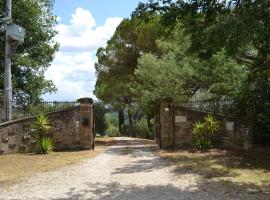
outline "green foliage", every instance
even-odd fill
[[[105,114],[106,130],[106,135],[110,137],[119,137],[120,135],[118,120],[117,116],[113,113],[107,113]]]
[[[35,131],[37,135],[37,153],[40,154],[45,154],[50,152],[53,148],[53,143],[51,139],[47,137],[46,136],[51,128],[50,122],[49,121],[47,117],[44,113],[40,113],[37,117],[35,122],[32,125],[32,127]]]
[[[166,1],[156,0],[144,4],[140,4],[133,14],[134,17],[144,17],[144,13],[152,12],[160,15],[160,22],[169,29],[168,33],[173,32],[179,20],[184,24],[185,33],[190,37],[190,45],[188,48],[189,55],[197,56],[201,64],[201,71],[206,73],[200,73],[202,80],[198,79],[197,83],[201,82],[199,86],[216,99],[227,97],[234,99],[238,102],[238,118],[242,117],[247,125],[252,129],[255,141],[259,143],[269,141],[270,132],[267,125],[270,115],[260,108],[267,107],[270,97],[269,61],[270,53],[270,40],[269,33],[270,25],[269,21],[270,13],[270,2],[263,0],[249,0],[241,1],[237,0],[221,1],[197,0],[183,1],[185,0],[173,1],[172,0]]]
[[[26,35],[25,42],[21,45],[19,45],[12,59],[12,70],[13,94],[15,99],[23,103],[31,103],[40,100],[42,94],[54,92],[56,89],[51,80],[45,80],[45,72],[50,65],[58,48],[58,44],[53,40],[56,33],[54,28],[56,24],[56,16],[54,16],[52,12],[53,8],[53,0],[15,0],[12,5],[13,13],[13,22],[24,27],[26,30]],[[2,22],[0,22],[0,60],[4,61],[4,49],[5,47],[4,38],[5,31],[4,31]],[[3,86],[4,66],[0,64],[0,94],[4,92],[2,90]],[[5,1],[0,1],[0,7],[1,11],[4,11],[5,5]]]
[[[109,113],[106,113],[105,116],[105,121],[107,125],[113,124],[112,125],[117,127],[119,125],[117,115],[113,112]]]
[[[113,125],[109,125],[106,130],[106,133],[108,137],[120,137],[121,135],[119,131],[119,128]]]
[[[101,135],[105,135],[106,124],[105,119],[105,115],[108,109],[106,109],[105,104],[99,101],[97,102],[95,102],[95,124],[96,132]]]
[[[119,99],[126,96],[124,104],[131,107],[134,102],[139,105],[139,109],[149,117],[153,117],[154,106],[160,98],[168,98],[178,101],[183,101],[202,97],[206,100],[211,99],[217,100],[222,99],[231,99],[237,101],[237,116],[251,128],[256,142],[262,143],[269,143],[270,139],[269,121],[270,115],[268,111],[270,95],[270,77],[269,73],[270,63],[270,37],[269,32],[270,28],[269,17],[270,2],[263,0],[247,0],[243,1],[235,0],[224,1],[192,0],[188,1],[182,0],[175,1],[171,0],[166,1],[154,0],[144,4],[140,3],[130,19],[126,19],[120,24],[115,34],[108,43],[106,48],[102,48],[97,52],[98,61],[96,68],[98,79],[96,86],[96,91],[97,96],[108,103],[119,106]]]
[[[255,133],[255,138],[254,136],[255,143],[263,144],[265,145],[269,145],[270,143],[270,103],[267,103],[257,107],[257,112],[255,120],[253,123],[254,123],[254,128],[253,132]]]
[[[159,16],[153,15],[149,21],[147,21],[135,18],[129,19],[124,19],[117,29],[112,38],[107,43],[107,47],[98,49],[97,55],[98,61],[95,66],[97,75],[97,80],[95,88],[95,95],[104,102],[112,105],[117,110],[122,109],[128,113],[129,126],[132,126],[132,113],[131,111],[133,104],[138,96],[133,87],[137,81],[134,72],[137,67],[138,59],[142,53],[153,52],[159,53],[159,49],[156,44],[156,39],[160,38],[164,30],[161,27],[159,21]]]
[[[37,117],[35,122],[32,124],[32,128],[37,132],[38,136],[43,136],[47,134],[47,133],[51,128],[51,126],[47,116],[43,113],[39,113]]]
[[[148,124],[147,119],[143,118],[141,119],[134,124],[134,127],[137,133],[137,136],[141,138],[148,139],[154,139],[154,134],[149,128]],[[150,121],[151,125],[153,125],[153,120]]]
[[[235,62],[231,59],[227,58],[224,51],[221,51],[214,55],[208,60],[200,60],[197,54],[190,54],[189,49],[191,45],[190,38],[181,22],[178,22],[176,25],[169,38],[157,41],[158,45],[163,54],[160,58],[152,54],[143,54],[139,59],[138,68],[134,71],[138,81],[134,88],[136,92],[140,97],[140,103],[144,106],[149,106],[152,102],[156,103],[160,98],[168,98],[177,101],[184,101],[190,99],[199,92],[207,93],[214,97],[233,96],[239,88],[239,82],[245,75],[243,72],[243,67]]]
[[[196,147],[200,150],[204,150],[212,148],[211,138],[213,134],[217,133],[219,129],[219,123],[212,115],[208,114],[204,119],[203,123],[199,121],[195,123],[195,124],[192,131],[195,142]]]
[[[39,139],[38,138],[37,145],[37,153],[40,154],[46,154],[52,151],[54,147],[53,140],[51,138],[43,137]]]
[[[148,124],[147,119],[143,118],[141,120],[135,121],[132,127],[130,127],[126,125],[123,126],[123,135],[134,137],[146,139],[154,139],[154,135],[153,131],[150,130]],[[151,121],[151,124],[153,124],[153,121]]]
[[[180,24],[179,25],[178,30],[174,32],[172,38],[167,40],[158,40],[157,42],[158,46],[163,53],[161,57],[151,54],[144,54],[139,58],[139,62],[138,67],[135,72],[138,81],[134,88],[140,98],[140,103],[148,105],[152,102],[155,104],[160,98],[167,98],[175,100],[181,100],[186,99],[189,95],[185,90],[184,85],[187,84],[186,87],[191,87],[190,90],[196,89],[195,84],[193,87],[193,81],[189,79],[194,75],[194,69],[198,64],[195,58],[190,59],[186,54],[187,49],[189,45],[189,38],[185,36]]]
[[[213,115],[208,114],[204,119],[204,126],[205,130],[211,134],[213,134],[217,132],[219,128],[219,123],[213,116]]]

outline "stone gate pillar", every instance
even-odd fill
[[[91,149],[93,148],[94,140],[94,134],[93,130],[94,126],[94,104],[93,99],[89,98],[82,98],[78,100],[80,104],[80,121],[79,132],[81,144],[84,149]]]
[[[4,103],[4,99],[3,101],[0,97],[0,123],[4,121],[5,117],[5,116],[6,112],[5,114]]]
[[[174,117],[173,112],[173,108],[170,100],[166,100],[162,99],[160,101],[160,108],[159,106],[160,112],[159,110],[160,119],[159,117],[160,123],[159,121],[160,125],[160,148],[164,148],[173,146],[174,145],[173,130],[173,122]]]

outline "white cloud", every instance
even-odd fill
[[[58,23],[62,20],[60,16],[57,16],[56,20]]]
[[[107,40],[112,36],[116,28],[119,24],[123,18],[113,17],[108,18],[103,26],[96,26],[95,20],[89,11],[81,8],[77,8],[75,13],[72,15],[71,24],[69,25],[61,24],[57,25],[56,29],[60,33],[56,36],[56,40],[60,43],[60,50],[69,52],[70,51],[94,51],[99,47],[105,45]]]
[[[56,55],[51,67],[50,67],[46,73],[46,78],[52,80],[58,89],[57,93],[53,95],[44,95],[44,98],[48,100],[75,100],[79,98],[89,96],[94,97],[93,92],[96,79],[94,65],[96,59],[94,56],[97,49],[101,46],[105,46],[107,41],[112,36],[122,19],[117,17],[108,18],[103,26],[96,26],[95,20],[90,12],[82,8],[77,8],[75,12],[72,16],[69,25],[60,23],[56,28],[58,30],[58,34],[55,39],[60,45],[60,50]]]
[[[92,96],[93,98],[92,92],[94,88],[95,80],[96,80],[94,66],[95,61],[92,57],[91,52],[83,52],[79,54],[70,53],[64,52],[58,52],[55,57],[55,59],[51,67],[47,70],[46,74],[46,78],[52,80],[58,89],[57,93],[52,95],[45,95],[46,100],[75,100],[82,97],[87,97]]]

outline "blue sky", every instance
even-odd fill
[[[135,0],[55,0],[55,4],[54,8],[55,14],[56,14],[61,17],[64,23],[69,23],[70,18],[71,14],[75,11],[76,8],[81,7],[90,11],[91,11],[92,15],[95,17],[97,24],[104,24],[105,20],[109,17],[120,17],[122,18],[129,17],[132,12],[137,6],[139,2],[147,2],[144,0],[145,1]]]
[[[54,38],[60,45],[60,50],[56,53],[55,58],[51,66],[45,74],[47,79],[52,80],[58,89],[57,94],[46,94],[42,97],[46,100],[72,101],[82,97],[91,97],[95,98],[93,94],[94,87],[96,80],[94,65],[96,59],[95,55],[98,48],[106,45],[107,40],[109,40],[122,19],[130,16],[137,6],[139,2],[147,2],[147,0],[65,0],[55,0],[54,12],[58,17],[58,25],[55,27],[59,34]]]

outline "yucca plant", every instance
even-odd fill
[[[209,114],[204,118],[204,122],[196,122],[192,131],[194,138],[196,147],[201,150],[204,150],[212,148],[211,138],[214,133],[218,132],[219,127],[219,123],[213,116]]]
[[[206,130],[210,133],[213,134],[218,131],[219,127],[219,122],[212,116],[214,115],[209,114],[204,118],[204,122]]]
[[[46,154],[52,151],[54,146],[53,143],[52,139],[47,137],[42,137],[44,138],[38,139],[37,146],[38,144],[37,153],[42,154]]]
[[[53,150],[53,140],[47,137],[46,136],[51,128],[51,126],[49,120],[45,114],[44,113],[40,113],[37,117],[35,122],[32,124],[32,128],[36,131],[37,137],[37,153],[41,154],[45,154],[51,152],[49,151]]]

